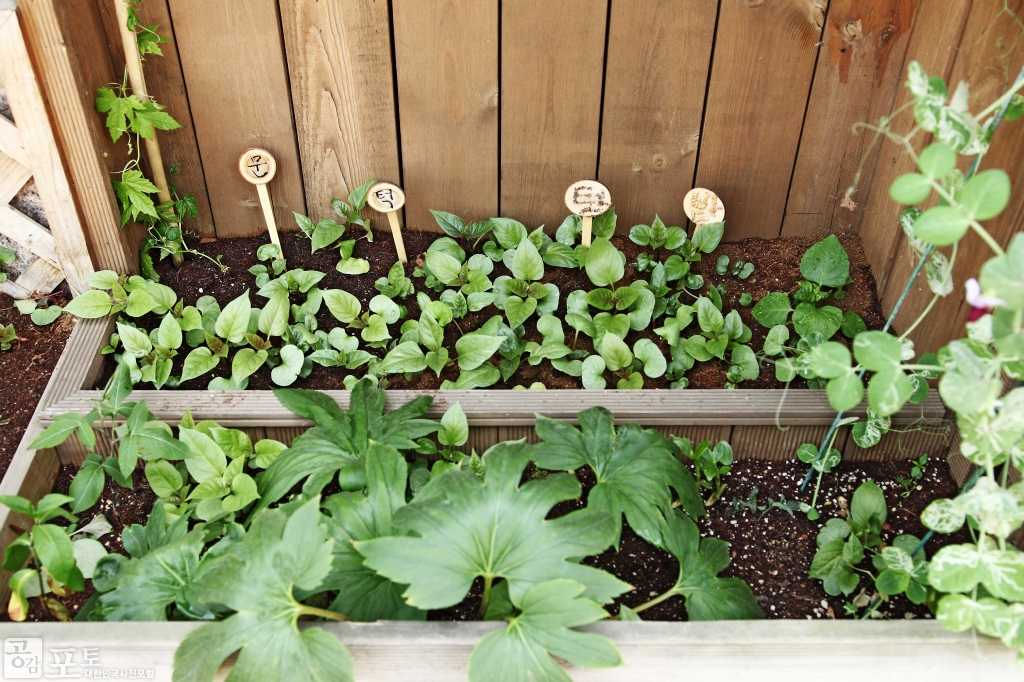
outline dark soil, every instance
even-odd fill
[[[10,350],[0,352],[0,375],[3,379],[0,387],[0,479],[5,473],[49,379],[52,371],[63,350],[74,324],[74,318],[64,313],[53,323],[44,327],[35,326],[28,316],[22,315],[13,305],[13,300],[5,294],[0,294],[0,327],[12,323],[19,337]],[[61,302],[55,297],[54,303]]]
[[[817,240],[807,237],[789,237],[770,240],[750,239],[723,245],[690,269],[705,278],[704,290],[724,281],[728,286],[724,309],[736,308],[753,332],[751,347],[760,350],[768,330],[754,321],[750,313],[753,304],[772,291],[795,292],[801,279],[798,265],[804,252]],[[156,266],[163,283],[173,288],[188,306],[204,295],[213,295],[223,306],[249,289],[253,306],[262,307],[266,300],[256,296],[255,276],[247,270],[258,263],[255,250],[269,239],[264,236],[210,241],[193,245],[215,259],[218,255],[229,269],[225,274],[205,258],[190,257],[178,271],[166,260]],[[359,298],[365,311],[371,298],[378,294],[373,282],[385,275],[398,259],[389,233],[380,232],[370,244],[364,238],[358,241],[353,255],[370,261],[370,272],[360,276],[344,275],[336,272],[337,250],[325,249],[311,255],[309,241],[296,233],[281,234],[282,246],[289,267],[323,271],[327,275],[318,285],[321,289],[342,288]],[[884,322],[873,278],[857,235],[838,235],[850,258],[853,283],[846,289],[845,299],[823,303],[859,313],[869,328],[881,328]],[[532,367],[524,360],[507,384],[500,381],[491,388],[501,389],[541,382],[548,388],[580,389],[581,380],[556,371],[547,361]],[[575,289],[594,289],[584,270],[546,266],[544,281],[556,284],[561,294],[557,317],[564,317],[567,295]],[[460,370],[453,365],[446,368],[439,379],[430,369],[409,380],[398,374],[387,377],[388,389],[437,390],[442,380],[456,380]],[[726,382],[726,365],[715,360],[697,363],[687,374],[690,388],[722,388]],[[320,389],[342,389],[345,375],[365,372],[315,366],[310,377],[297,379],[293,387]],[[454,344],[461,334],[475,330],[500,311],[490,306],[447,325],[445,344],[455,358]],[[403,234],[410,262],[405,271],[409,277],[431,243],[442,234],[408,231]],[[715,260],[723,253],[755,264],[755,272],[746,280],[715,273]],[[611,240],[628,257],[623,283],[649,278],[649,274],[635,271],[636,256],[649,249],[636,245],[621,235]],[[231,363],[223,362],[211,372],[182,384],[181,389],[204,390],[212,377],[229,377]],[[782,388],[775,378],[773,365],[764,363],[759,379],[742,383],[743,388]],[[652,330],[662,325],[657,319],[645,331],[629,333],[629,345],[641,338],[650,338],[669,358],[670,347]],[[268,389],[273,387],[266,365],[249,378],[249,389]],[[327,330],[339,325],[324,305],[317,317],[320,328]],[[414,296],[396,300],[408,308],[407,319],[418,319],[420,312]],[[669,388],[669,379],[644,379],[644,389]],[[179,375],[189,348],[180,349],[172,374]],[[161,322],[155,315],[139,319],[139,325],[151,330]],[[594,352],[589,338],[580,334],[574,347]],[[532,319],[527,324],[527,340],[541,342]],[[509,273],[502,263],[496,263],[490,280]],[[746,292],[754,298],[750,306],[738,306],[739,294]],[[114,363],[109,358],[101,383],[113,373]],[[402,320],[388,327],[397,340]],[[566,341],[572,348],[574,331],[566,327]],[[425,290],[422,278],[412,278],[418,290]],[[468,256],[474,252],[471,242],[462,242]],[[790,387],[806,387],[806,381],[798,378]],[[297,293],[291,302],[301,304],[305,296]],[[663,250],[655,255],[662,261],[670,254]],[[384,350],[365,349],[383,357]],[[435,300],[438,293],[426,291]],[[363,233],[346,235],[355,239]]]

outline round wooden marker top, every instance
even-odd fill
[[[406,201],[404,193],[398,186],[388,182],[378,182],[370,187],[367,194],[367,203],[375,210],[379,212],[388,213],[396,211],[403,207]]]
[[[248,182],[256,185],[267,184],[274,178],[277,168],[276,160],[266,149],[252,148],[245,151],[240,158],[238,167],[243,178]]]
[[[725,211],[724,205],[716,194],[709,190],[701,188],[692,188],[684,197],[683,203],[684,211],[689,219],[698,227],[710,223],[724,221]]]
[[[610,192],[603,184],[592,180],[581,180],[570,185],[565,194],[565,203],[569,210],[574,214],[586,217],[592,217],[605,213],[611,206]]]

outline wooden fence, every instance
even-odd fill
[[[220,238],[255,234],[265,229],[255,192],[234,169],[240,150],[256,145],[274,152],[280,169],[271,189],[279,225],[293,227],[292,210],[320,219],[331,214],[329,201],[372,176],[403,185],[409,198],[402,217],[409,229],[437,229],[427,209],[444,209],[474,220],[501,214],[554,229],[563,219],[562,191],[573,180],[594,176],[609,187],[624,227],[660,216],[669,224],[685,224],[681,198],[692,185],[712,188],[727,206],[726,239],[860,232],[885,306],[890,310],[914,264],[897,224],[898,206],[887,197],[888,184],[911,166],[888,142],[860,164],[872,134],[851,135],[852,123],[875,120],[909,101],[902,82],[911,59],[953,83],[968,80],[977,103],[993,98],[1024,63],[1019,27],[1000,0],[145,0],[137,7],[141,19],[175,41],[145,63],[149,91],[183,126],[161,136],[165,162],[181,164],[176,184],[199,199],[195,233]],[[45,73],[69,74],[48,83],[85,218],[96,242],[109,244],[112,196],[95,168],[120,169],[124,151],[111,143],[91,105],[93,89],[123,78],[123,58],[112,0],[21,0],[20,7]],[[965,302],[960,292],[943,300],[915,333],[919,351],[934,350],[962,330]],[[1024,126],[1011,124],[1001,128],[985,165],[1007,168],[1018,186],[1024,177]],[[1024,192],[1016,191],[1009,209],[989,227],[1004,244],[1024,219]],[[956,283],[975,273],[988,252],[972,234],[956,262]],[[931,296],[921,279],[896,327],[913,319]],[[860,168],[860,179],[852,210],[839,204]],[[63,32],[62,52],[46,45],[54,29]],[[1008,9],[1021,14],[1024,0],[1006,0]],[[908,129],[913,117],[905,110],[896,129]]]

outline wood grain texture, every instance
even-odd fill
[[[65,278],[64,271],[41,258],[36,258],[22,273],[14,282],[31,294],[40,295],[50,294]]]
[[[612,2],[606,70],[598,179],[609,188],[623,233],[635,224],[649,224],[657,213],[667,225],[686,225],[681,198],[692,185],[718,5],[717,0],[652,0],[648,2]]]
[[[0,205],[0,233],[18,243],[53,265],[59,268],[60,263],[57,257],[55,242],[51,233],[30,218],[6,203]]]
[[[838,231],[857,231],[864,216],[863,206],[851,211],[839,205],[846,191],[854,182],[864,154],[874,137],[872,131],[851,134],[852,125],[859,122],[876,122],[880,116],[888,114],[903,82],[903,66],[920,0],[831,0],[799,147],[782,229],[783,236],[809,235],[819,237]],[[870,194],[879,148],[876,144],[861,173],[855,202]]]
[[[772,238],[779,235],[811,82],[827,4],[827,0],[794,0],[787,2],[722,0],[720,10],[695,185],[715,191],[726,207],[725,241],[735,241],[748,237]]]
[[[856,200],[864,215],[859,228],[865,252],[877,284],[878,295],[883,296],[891,279],[895,278],[901,288],[915,265],[910,263],[913,258],[909,250],[903,243],[903,236],[898,224],[898,217],[901,207],[888,196],[888,188],[897,177],[914,169],[913,162],[892,142],[882,142],[872,177],[871,189],[866,193],[859,192]],[[948,78],[973,0],[951,0],[943,3],[921,2],[901,74],[906,74],[910,61],[917,60],[928,73]],[[895,118],[892,127],[902,135],[914,126],[913,112],[908,109]],[[901,86],[893,104],[893,111],[910,101],[912,96]],[[924,146],[924,136],[914,144],[918,151]]]
[[[182,127],[172,131],[160,131],[158,135],[164,163],[168,168],[177,165],[178,173],[168,176],[168,181],[176,187],[180,197],[187,193],[196,197],[197,213],[196,219],[186,219],[182,226],[187,232],[201,237],[216,236],[203,167],[190,110],[190,106],[167,0],[148,0],[134,7],[142,25],[158,25],[157,32],[173,42],[159,44],[164,56],[150,55],[144,56],[144,77],[148,92],[152,99],[166,107],[167,111]],[[119,73],[123,70],[125,61],[112,0],[99,0],[98,4],[102,15],[111,59]]]
[[[71,35],[67,13],[74,8],[77,20],[72,24],[80,29],[94,27],[90,12],[61,3],[58,8],[52,0],[26,0],[19,3],[19,13],[26,42],[38,68],[40,84],[46,96],[69,173],[73,191],[88,231],[88,240],[94,263],[99,269],[112,269],[121,272],[134,272],[138,265],[134,249],[137,232],[133,230],[120,231],[119,212],[103,155],[106,151],[101,122],[92,106],[92,89],[112,81],[113,73],[95,75],[94,69],[103,70],[103,64],[96,65],[94,54],[83,60],[82,40]]]
[[[244,181],[237,171],[237,159],[246,148],[266,148],[278,160],[278,173],[269,187],[278,224],[283,229],[296,229],[292,212],[305,213],[305,203],[289,94],[288,77],[276,3],[272,0],[170,0],[169,4],[191,108],[192,118],[204,168],[217,237],[260,235],[266,230],[255,188]]]
[[[396,0],[393,5],[404,189],[408,198],[405,208],[406,224],[417,230],[440,231],[428,209],[442,210],[455,213],[470,223],[498,215],[499,170],[498,165],[498,39],[499,3],[494,0]],[[519,49],[510,44],[514,39],[506,22],[504,50]],[[526,20],[521,10],[516,12],[521,20]],[[507,63],[505,87],[509,89]]]
[[[8,129],[5,135],[10,141],[3,146],[24,162],[27,171],[33,176],[55,244],[56,267],[64,272],[64,276],[57,280],[52,267],[48,269],[41,264],[35,266],[29,277],[19,277],[18,283],[31,292],[43,290],[48,293],[65,277],[75,295],[89,289],[86,279],[94,271],[88,243],[50,122],[45,101],[33,69],[30,57],[16,18],[0,27],[0,80],[4,86],[11,109],[21,128],[13,130],[17,139],[11,139],[10,125],[4,119],[0,128]],[[5,203],[11,198],[0,190],[0,203]]]
[[[529,0],[507,0],[502,3],[501,183],[499,208],[502,215],[514,217],[533,229],[543,223],[552,233],[568,213],[562,199],[565,188],[579,179],[593,179],[597,172],[597,156],[607,9],[607,0],[548,0],[541,12]]]
[[[814,678],[827,668],[831,682],[862,681],[865,665],[884,670],[883,679],[943,680],[962,679],[1008,682],[1019,680],[1012,651],[997,640],[946,631],[935,621],[828,621],[765,620],[761,621],[595,623],[580,630],[609,637],[622,654],[624,666],[602,670],[569,666],[567,672],[575,682],[647,682],[680,679],[679,669],[685,666],[686,678],[708,682],[787,682]],[[438,682],[465,679],[469,657],[478,642],[502,624],[481,622],[381,622],[373,623],[316,623],[317,627],[337,637],[350,653],[360,682],[395,682],[412,679],[418,682]],[[48,647],[99,647],[104,667],[153,669],[157,680],[170,680],[175,650],[185,637],[203,624],[196,622],[128,623],[0,623],[1,637],[42,637]],[[225,678],[229,669],[221,667],[218,679]]]
[[[993,26],[992,21],[1003,5],[1002,0],[975,0],[948,81],[954,85],[963,80],[970,86],[972,109],[978,111],[1006,90],[1024,65],[1024,53],[1012,52],[1006,60],[1002,59],[1006,45],[1019,38],[1019,27],[1005,14]],[[935,352],[950,340],[966,336],[964,325],[969,308],[964,295],[964,282],[971,277],[976,277],[982,265],[995,254],[971,230],[961,242],[953,272],[954,292],[941,300],[911,335],[918,353]],[[1005,248],[1024,223],[1024,193],[1018,190],[1024,183],[1024,127],[1018,122],[1001,123],[980,169],[1001,168],[1009,174],[1012,187],[1017,188],[1011,195],[1010,203],[1001,215],[983,224],[993,238]],[[896,330],[907,329],[933,297],[922,273],[915,283],[895,322]],[[905,255],[908,249],[904,244],[901,248],[902,256],[895,266],[882,299],[883,310],[891,311],[909,274],[902,274],[912,268],[913,258]],[[1007,5],[1019,15],[1024,14],[1024,0],[1012,0]],[[961,156],[961,167],[965,170],[970,159]]]
[[[20,133],[15,125],[0,115],[0,151],[27,167],[30,163]],[[0,26],[5,25],[8,20],[16,20],[14,13],[10,12],[5,19],[0,13]]]
[[[314,222],[333,215],[330,204],[332,198],[346,198],[351,190],[372,178],[399,181],[398,151],[388,10],[385,0],[282,0],[280,7],[307,207]]]
[[[796,459],[797,450],[802,443],[813,443],[818,446],[826,435],[830,427],[825,425],[807,426],[790,426],[783,424],[782,430],[777,426],[754,426],[738,425],[733,428],[730,441],[736,460],[758,460],[781,461]],[[848,435],[848,427],[840,428],[834,446],[841,451]]]
[[[0,204],[7,204],[21,189],[33,174],[27,167],[8,155],[0,151]]]

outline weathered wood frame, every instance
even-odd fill
[[[1014,664],[1015,653],[996,640],[945,631],[935,621],[759,621],[599,623],[581,629],[610,637],[622,655],[625,667],[597,670],[568,666],[573,682],[650,682],[699,680],[703,682],[782,682],[817,679],[826,671],[830,682],[861,682],[866,674],[887,680],[984,680],[988,682],[1014,682],[1021,677]],[[433,682],[465,680],[469,656],[478,641],[501,624],[440,622],[379,622],[375,623],[332,623],[321,625],[346,645],[354,661],[356,679],[362,682],[395,682],[402,680]],[[179,643],[201,623],[6,623],[0,625],[0,638],[42,637],[45,650],[60,648],[76,648],[76,661],[82,661],[82,648],[95,648],[102,669],[151,669],[156,680],[170,680],[174,653]],[[234,660],[228,658],[215,679],[224,680]]]

